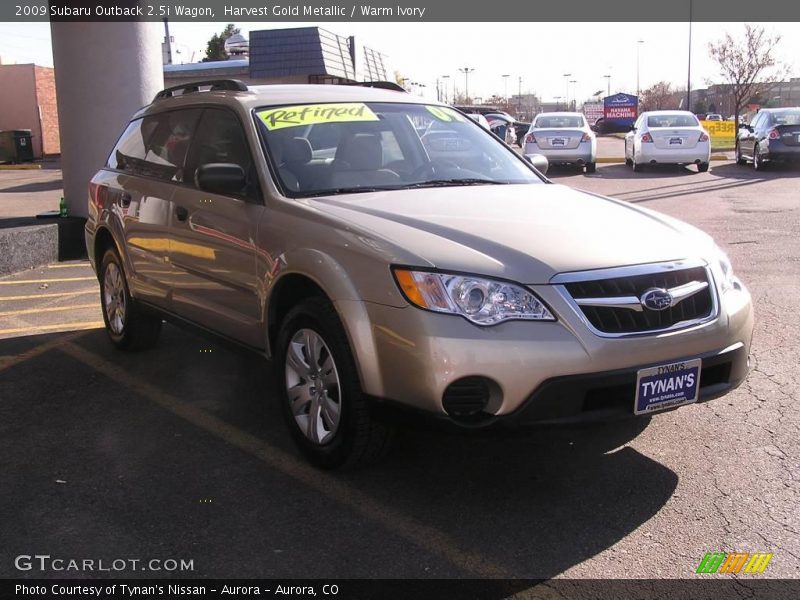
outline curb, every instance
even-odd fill
[[[625,163],[625,158],[623,157],[597,157],[595,163]],[[710,158],[711,161],[722,161],[733,160],[726,155],[722,154],[712,154]]]
[[[85,219],[78,217],[43,219],[32,217],[11,218],[0,230],[0,276],[22,271],[59,261],[79,259],[85,257],[84,234]]]
[[[39,170],[42,168],[41,164],[29,163],[23,164],[0,164],[0,170]]]

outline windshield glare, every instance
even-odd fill
[[[665,115],[653,115],[648,117],[647,122],[647,126],[651,128],[690,127],[697,126],[699,123],[694,115],[676,114],[667,114]]]
[[[284,189],[292,196],[304,196],[376,190],[388,190],[435,186],[525,183],[543,183],[533,170],[492,134],[456,110],[446,107],[409,104],[348,102],[344,103],[269,107],[255,111],[260,132]]]

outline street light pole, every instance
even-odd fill
[[[519,113],[521,111],[522,87],[522,78],[523,77],[519,76],[518,81],[518,105],[517,109]]]
[[[465,79],[465,103],[469,104],[468,81],[468,77],[469,73],[474,71],[476,69],[468,67],[460,68],[459,69],[460,72],[464,73]]]
[[[607,95],[610,96],[610,85],[611,75],[609,74],[602,76],[607,79]]]
[[[570,80],[569,83],[574,85],[572,87],[573,98],[572,102],[574,111],[577,108],[576,97],[576,89],[574,84],[578,83],[577,82],[576,80]],[[568,105],[567,110],[570,110],[569,105],[569,96],[568,98]]]
[[[508,74],[504,74],[500,76],[503,78],[504,84],[504,101],[507,106],[508,103],[508,78],[511,76]]]
[[[444,102],[448,104],[448,81],[450,77],[450,75],[442,75],[444,92]]]
[[[573,74],[569,73],[565,73],[563,76],[565,79],[566,94],[565,99],[565,107],[568,106],[569,98],[569,77]]]
[[[643,44],[645,40],[637,40],[637,95],[637,99],[640,94],[640,50],[641,44]]]
[[[692,37],[692,24],[693,4],[692,0],[689,1],[689,32],[688,55],[687,80],[687,103],[686,110],[691,111],[690,98],[691,100],[691,59]]]

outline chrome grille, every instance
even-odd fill
[[[697,266],[690,268],[671,270],[662,269],[652,272],[601,279],[584,279],[565,282],[564,287],[590,324],[599,332],[616,335],[643,333],[673,329],[698,323],[713,317],[716,309],[712,281],[705,267]],[[655,289],[678,291],[677,296],[682,296],[666,309],[656,310],[646,307],[639,301],[646,292]],[[690,290],[689,294],[681,294],[680,290]]]

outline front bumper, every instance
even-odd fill
[[[369,365],[370,373],[362,373],[362,383],[366,394],[445,417],[442,398],[449,385],[466,377],[476,376],[491,380],[491,394],[483,415],[489,421],[503,418],[523,422],[596,416],[598,410],[633,414],[633,395],[625,389],[640,368],[700,357],[704,358],[700,398],[704,400],[734,389],[745,376],[753,325],[753,313],[749,294],[743,287],[726,292],[720,299],[720,311],[717,319],[691,328],[659,334],[616,338],[602,337],[591,332],[582,319],[552,285],[530,286],[558,318],[556,322],[509,321],[493,327],[478,327],[460,317],[433,313],[412,307],[402,308],[366,303],[370,333],[368,346],[357,336],[351,336],[359,365]],[[724,363],[730,366],[706,374],[705,369]]]

